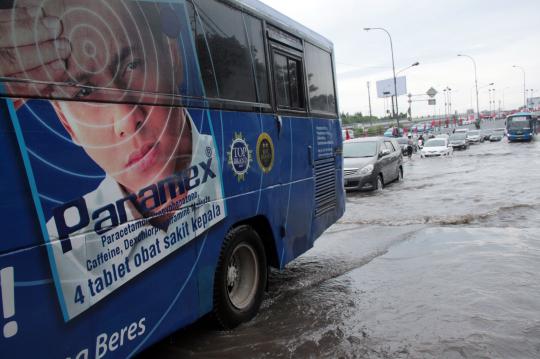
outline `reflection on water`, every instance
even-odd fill
[[[525,229],[507,228],[503,229],[434,227],[422,231],[409,241],[393,247],[387,254],[372,261],[370,265],[352,272],[344,277],[351,280],[351,287],[355,288],[355,315],[346,319],[348,333],[364,332],[375,341],[384,342],[391,351],[402,349],[404,343],[409,344],[408,351],[412,357],[466,357],[535,358],[540,354],[540,283],[537,276],[540,271],[540,242],[537,229]]]
[[[319,239],[313,249],[289,265],[283,272],[271,272],[269,290],[260,313],[253,321],[229,332],[216,332],[205,320],[177,333],[144,353],[149,357],[237,358],[285,358],[336,357],[405,358],[432,357],[458,358],[469,357],[533,358],[540,356],[540,142],[529,144],[509,144],[502,142],[476,145],[449,158],[421,159],[417,157],[405,163],[405,182],[390,185],[380,194],[349,193],[345,216]]]

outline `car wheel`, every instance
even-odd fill
[[[384,188],[384,184],[382,175],[379,175],[377,179],[377,185],[376,190],[377,192],[381,192],[383,189]]]
[[[261,305],[267,280],[267,263],[263,243],[257,232],[251,226],[242,225],[231,230],[227,235],[223,244],[214,278],[213,315],[219,326],[225,329],[231,329],[253,318],[257,313]]]

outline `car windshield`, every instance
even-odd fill
[[[528,118],[523,116],[524,117],[514,117],[509,119],[508,122],[509,129],[522,129],[529,128],[529,120]]]
[[[367,141],[365,142],[354,142],[344,143],[343,148],[343,154],[344,158],[374,157],[377,153],[377,141]]]
[[[462,133],[455,133],[457,134],[453,134],[450,138],[450,140],[465,140],[466,138],[466,134]]]
[[[480,132],[475,130],[473,131],[469,131],[468,134],[470,136],[476,136],[480,134]]]
[[[406,138],[398,138],[397,140],[399,144],[408,144],[408,139]]]
[[[429,140],[426,144],[425,147],[440,147],[445,146],[445,142],[444,140],[434,139],[433,140]]]
[[[504,134],[505,130],[503,129],[497,129],[493,131],[493,134]]]

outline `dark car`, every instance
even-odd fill
[[[396,180],[401,181],[403,178],[403,158],[400,145],[395,138],[374,137],[370,138],[359,138],[345,141],[343,145],[344,169],[344,185],[346,190],[382,190],[385,185]]]
[[[449,137],[449,144],[454,150],[457,149],[464,149],[462,150],[468,149],[470,144],[468,138],[467,133],[463,132],[456,132]]]

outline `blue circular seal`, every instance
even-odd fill
[[[230,147],[230,151],[228,152],[229,162],[234,173],[237,177],[239,181],[245,179],[245,176],[249,169],[252,161],[252,152],[249,147],[245,139],[239,134],[237,134],[232,142]]]

